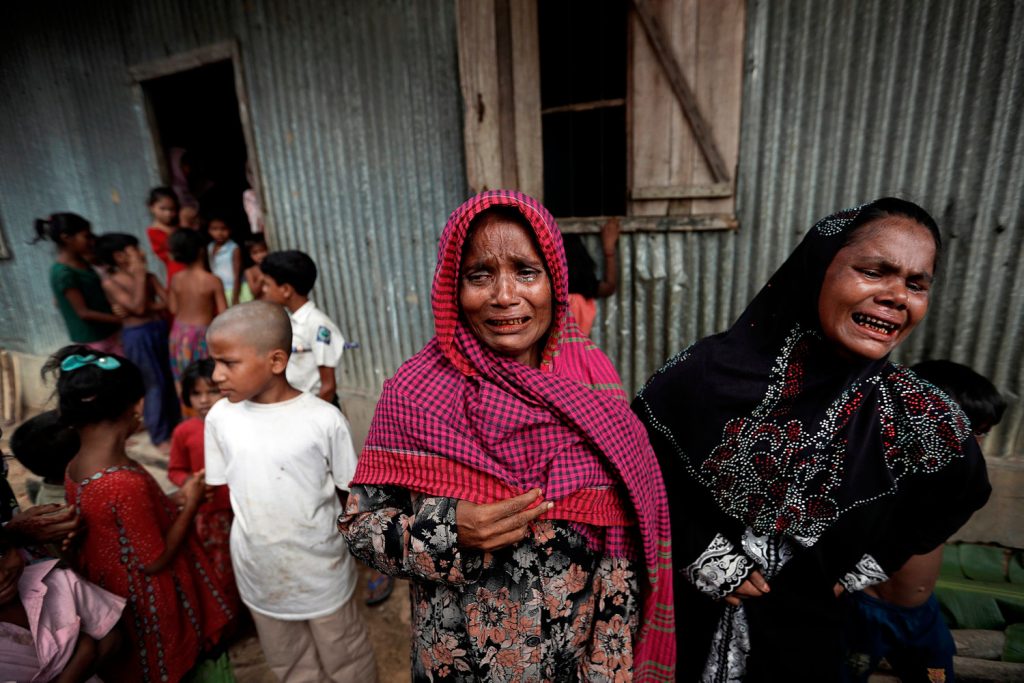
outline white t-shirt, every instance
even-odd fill
[[[234,516],[230,540],[232,561],[242,601],[256,612],[282,620],[306,620],[330,614],[350,599],[357,580],[356,567],[343,538],[337,530],[336,521],[342,510],[335,488],[347,490],[356,468],[356,457],[345,418],[334,406],[304,392],[291,400],[271,404],[219,401],[212,407],[205,421],[205,463],[207,484],[228,484]]]
[[[322,385],[318,367],[336,368],[340,361],[345,341],[337,326],[310,300],[293,313],[288,313],[291,319],[293,335],[292,351],[286,370],[286,376],[290,384],[297,389],[314,394],[318,394]]]

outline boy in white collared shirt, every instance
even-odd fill
[[[305,253],[295,250],[268,253],[260,266],[263,276],[263,288],[264,300],[284,306],[288,312],[292,323],[293,347],[286,371],[287,380],[295,388],[318,396],[338,406],[335,370],[342,356],[344,340],[338,327],[310,300],[309,294],[317,278],[317,268],[313,260]]]

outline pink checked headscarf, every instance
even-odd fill
[[[669,520],[665,487],[644,427],[630,410],[618,376],[609,359],[580,331],[567,308],[567,270],[561,236],[554,219],[538,201],[515,191],[488,191],[469,199],[451,215],[441,236],[432,292],[436,337],[386,382],[352,484],[396,485],[432,496],[453,496],[479,504],[490,503],[540,487],[556,507],[545,517],[568,521],[586,537],[590,545],[612,556],[642,557],[647,566],[641,629],[634,652],[635,681],[674,681],[675,644]],[[553,320],[538,370],[492,352],[473,335],[459,316],[459,266],[469,226],[476,216],[493,206],[514,206],[529,222],[549,272],[553,290]]]

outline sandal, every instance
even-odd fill
[[[394,577],[383,574],[378,574],[378,576],[370,580],[367,586],[368,590],[368,594],[365,600],[366,606],[374,606],[382,603],[388,599],[393,592],[394,584]]]

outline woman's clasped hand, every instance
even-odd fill
[[[475,504],[466,500],[457,501],[456,520],[460,545],[467,548],[473,548],[487,552],[494,551],[516,543],[528,537],[531,523],[554,507],[554,503],[542,501],[542,493],[540,489],[534,489],[524,494],[489,504]]]

